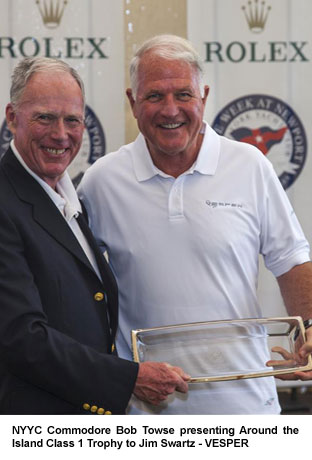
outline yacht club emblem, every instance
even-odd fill
[[[217,133],[238,141],[246,142],[255,146],[271,161],[284,189],[290,187],[298,177],[304,166],[307,153],[307,139],[304,127],[298,116],[292,108],[283,101],[273,96],[261,94],[251,94],[234,100],[229,103],[218,113],[213,122],[212,126]]]

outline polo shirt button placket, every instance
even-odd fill
[[[185,177],[186,176],[181,176],[183,177],[178,177],[174,182],[171,188],[169,195],[169,218],[173,218],[182,217],[184,216],[183,209],[183,185]]]

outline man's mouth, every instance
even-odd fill
[[[46,150],[49,154],[56,155],[60,155],[64,153],[65,153],[66,149],[64,148],[61,149],[49,148],[48,149],[47,147],[43,149]]]
[[[166,129],[170,130],[179,128],[185,124],[182,122],[180,123],[164,123],[160,124],[160,127]]]

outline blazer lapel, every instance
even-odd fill
[[[18,161],[10,148],[2,159],[1,164],[8,179],[15,190],[21,201],[31,204],[33,209],[33,218],[42,228],[83,263],[94,272],[93,268],[69,226],[53,202],[40,185],[22,166]]]

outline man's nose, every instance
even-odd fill
[[[164,99],[163,101],[161,113],[163,116],[170,117],[175,117],[179,112],[179,106],[174,96],[175,95],[167,95]]]
[[[66,126],[63,119],[59,118],[60,119],[55,120],[52,127],[52,131],[51,134],[53,138],[59,140],[63,140],[67,139],[67,135],[68,135],[67,131]]]

